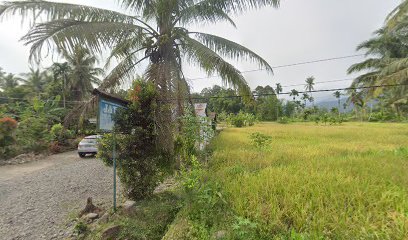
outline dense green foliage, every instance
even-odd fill
[[[232,26],[236,26],[230,16],[240,14],[249,10],[267,7],[278,7],[281,0],[223,0],[215,1],[201,0],[195,1],[185,0],[179,1],[167,0],[147,1],[119,0],[118,4],[121,10],[115,11],[88,6],[56,2],[26,0],[6,2],[0,5],[0,17],[8,17],[18,14],[36,23],[23,38],[26,43],[31,44],[31,59],[39,61],[45,47],[56,46],[55,50],[73,53],[77,45],[83,46],[92,53],[102,53],[104,49],[111,49],[108,64],[115,61],[118,63],[103,81],[100,86],[101,90],[116,90],[126,81],[134,79],[140,65],[146,62],[147,66],[144,72],[146,80],[154,84],[158,95],[162,101],[158,101],[158,112],[155,119],[159,132],[160,147],[167,151],[172,151],[174,147],[174,133],[173,128],[177,127],[178,121],[173,116],[181,117],[184,113],[184,108],[187,102],[182,99],[189,96],[190,88],[189,84],[183,73],[183,63],[193,64],[209,75],[218,74],[224,82],[246,96],[250,96],[250,89],[242,73],[233,65],[226,60],[249,60],[272,74],[272,68],[263,58],[249,49],[237,43],[215,35],[189,30],[195,23],[206,24],[214,24],[221,21],[227,22]],[[174,114],[171,109],[173,105],[177,106]],[[169,99],[178,99],[169,103]]]
[[[153,84],[151,84],[140,80],[135,82],[129,96],[132,101],[126,109],[119,109],[115,118],[115,131],[118,133],[116,137],[116,147],[118,163],[118,173],[126,196],[134,200],[143,199],[151,196],[155,188],[163,178],[165,174],[170,169],[171,160],[173,156],[170,153],[162,151],[157,144],[157,132],[154,119],[157,105],[156,104],[157,93]],[[98,154],[106,164],[112,165],[112,149],[115,140],[113,134],[108,134],[103,137],[101,142]]]
[[[55,153],[76,147],[77,141],[72,140],[76,134],[87,133],[87,128],[94,128],[90,133],[95,132],[95,126],[84,125],[79,127],[77,117],[74,124],[71,131],[62,126],[67,114],[73,110],[80,102],[89,98],[91,94],[90,92],[93,88],[92,84],[98,82],[96,77],[100,74],[100,70],[94,67],[96,60],[87,50],[77,47],[73,55],[64,54],[64,57],[69,61],[64,63],[55,63],[49,68],[43,71],[31,69],[29,73],[23,73],[18,76],[6,73],[0,69],[0,117],[9,117],[15,120],[19,123],[14,136],[14,141],[12,145],[8,146],[7,154],[0,157],[1,158],[9,158],[21,153],[33,152],[40,153],[48,150]],[[58,132],[55,126],[59,126]]]
[[[369,88],[356,91],[354,90],[350,92],[350,101],[360,110],[362,119],[366,117],[366,105],[368,101],[374,99],[379,100],[375,110],[383,115],[391,116],[394,115],[398,118],[407,117],[408,111],[408,77],[407,73],[408,67],[408,48],[406,34],[408,27],[407,15],[408,9],[408,1],[404,0],[389,16],[384,27],[375,32],[375,37],[362,43],[358,46],[357,50],[364,50],[368,58],[362,62],[355,64],[349,68],[349,73],[363,72],[364,73],[353,81],[352,87],[366,87],[380,85],[400,85],[400,86],[380,88]]]
[[[10,147],[15,143],[15,131],[17,127],[17,123],[14,119],[5,117],[0,119],[0,158],[6,158],[12,155],[12,151]]]

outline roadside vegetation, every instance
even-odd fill
[[[91,96],[91,91],[99,82],[98,78],[103,71],[95,66],[97,60],[84,48],[76,47],[72,54],[62,53],[65,62],[55,63],[44,70],[33,69],[29,72],[16,75],[4,72],[0,67],[0,132],[0,143],[3,148],[0,152],[0,159],[7,159],[23,153],[57,153],[76,148],[81,136],[96,133],[96,125],[83,118],[69,119],[69,115],[80,104]]]

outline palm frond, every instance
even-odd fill
[[[364,70],[372,70],[377,69],[385,65],[385,63],[383,59],[375,58],[372,58],[365,60],[362,62],[355,64],[354,64],[347,70],[348,74],[350,74],[363,71]]]
[[[95,22],[80,21],[68,19],[62,19],[44,23],[38,24],[22,38],[26,45],[31,44],[30,59],[39,61],[44,45],[48,46],[47,50],[50,51],[54,45],[60,49],[64,49],[72,52],[75,46],[80,45],[86,47],[93,53],[100,53],[105,48],[110,47],[124,37],[132,34],[144,28],[137,25],[117,22]]]
[[[408,83],[408,58],[404,58],[400,59],[397,59],[393,61],[388,65],[384,68],[382,70],[380,74],[380,76],[384,78],[387,82],[389,84],[397,84]]]
[[[266,69],[268,72],[273,73],[272,67],[268,64],[269,63],[260,56],[249,49],[239,44],[224,38],[210,34],[197,32],[194,32],[195,37],[206,46],[217,53],[228,58],[236,60],[248,60],[252,62],[256,62],[261,69]]]
[[[238,13],[242,13],[248,10],[254,9],[258,9],[264,7],[271,6],[276,7],[276,8],[280,6],[280,0],[205,0],[201,1],[202,4],[206,4],[214,6],[222,10],[228,14]]]
[[[209,3],[204,1],[188,7],[181,10],[178,19],[176,19],[174,24],[179,23],[182,25],[187,25],[192,23],[196,23],[200,24],[208,22],[209,23],[216,23],[220,21],[224,21],[229,22],[232,26],[236,27],[234,22],[226,12],[219,8]]]
[[[141,14],[145,17],[151,15],[155,10],[155,6],[156,0],[119,0],[120,3],[122,7],[126,8],[125,9],[133,11],[139,14]]]
[[[247,96],[251,96],[251,91],[245,79],[239,70],[237,69],[231,64],[227,62],[220,56],[212,50],[200,42],[188,36],[184,38],[184,42],[182,46],[184,53],[189,61],[194,63],[198,63],[199,67],[206,71],[209,76],[214,73],[218,73],[223,81],[224,85],[229,85],[239,90],[241,94]]]
[[[386,20],[388,29],[389,28],[392,28],[396,26],[400,21],[407,18],[408,12],[408,1],[404,1],[398,6],[388,15]]]
[[[395,59],[391,60],[389,64],[383,69],[382,74],[384,76],[386,76],[403,70],[407,70],[408,68],[408,58],[403,58],[399,59]]]
[[[133,80],[132,78],[136,75],[137,71],[137,68],[141,62],[149,58],[150,56],[148,55],[140,59],[138,57],[136,53],[132,54],[131,54],[121,61],[109,74],[102,82],[100,86],[100,89],[105,90],[118,88],[116,87],[128,80]]]
[[[75,4],[51,2],[39,0],[28,0],[24,1],[8,1],[0,5],[0,16],[5,17],[19,15],[25,18],[33,18],[32,20],[45,17],[45,21],[50,21],[62,19],[73,19],[81,21],[101,21],[134,23],[135,19],[134,17],[118,12],[89,6]]]
[[[143,33],[143,31],[138,31],[135,35],[134,37],[126,38],[119,41],[117,43],[113,48],[111,52],[109,57],[107,58],[106,63],[104,68],[107,69],[111,64],[114,59],[119,60],[123,59],[131,55],[135,52],[138,52],[147,49],[147,47],[143,45],[145,41],[147,38],[146,34]]]

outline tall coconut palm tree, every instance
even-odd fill
[[[406,33],[408,29],[408,1],[404,0],[400,5],[391,12],[387,18],[385,26],[381,29],[375,32],[376,36],[360,45],[357,50],[365,50],[368,59],[360,63],[350,66],[349,73],[353,73],[362,71],[365,73],[357,77],[353,83],[353,87],[380,85],[400,85],[402,86],[387,88],[374,88],[365,90],[364,96],[368,99],[377,98],[381,96],[387,98],[386,101],[391,108],[395,105],[408,100],[408,42],[406,37]]]
[[[236,88],[244,95],[249,95],[251,91],[241,72],[234,66],[226,61],[224,57],[230,59],[249,59],[268,71],[272,73],[272,68],[265,60],[255,53],[242,45],[221,37],[201,32],[189,31],[189,27],[196,23],[209,24],[224,21],[235,27],[234,23],[230,16],[242,13],[248,10],[269,6],[278,7],[280,0],[126,0],[117,0],[124,11],[120,12],[87,6],[63,3],[56,3],[39,0],[7,2],[0,6],[0,16],[8,16],[18,13],[26,17],[36,16],[46,20],[35,25],[22,39],[28,44],[32,44],[31,53],[31,59],[36,60],[40,59],[41,51],[49,44],[68,51],[72,51],[78,43],[94,53],[99,53],[105,48],[112,49],[109,60],[113,59],[119,62],[101,84],[100,89],[108,89],[117,87],[125,81],[134,78],[140,64],[146,61],[148,66],[145,72],[145,79],[154,83],[161,99],[158,103],[159,109],[157,116],[157,128],[161,139],[168,142],[159,145],[172,147],[172,133],[171,124],[173,120],[172,106],[176,105],[177,115],[182,115],[184,99],[189,93],[189,87],[183,72],[182,61],[198,66],[210,75],[216,73],[223,79],[224,83]]]
[[[279,83],[276,84],[276,89],[275,90],[278,97],[279,99],[279,94],[282,93],[283,89],[281,84]]]
[[[338,103],[338,110],[340,116],[341,103],[341,99],[342,93],[339,91],[337,91],[333,93],[333,96],[337,99]]]
[[[44,93],[46,85],[52,80],[50,76],[47,71],[41,71],[40,69],[36,69],[30,68],[30,72],[21,74],[24,79],[24,85],[30,89],[34,95],[38,97],[43,93]]]
[[[309,76],[306,80],[305,90],[309,92],[309,96],[311,97],[310,100],[313,100],[314,99],[312,93],[312,91],[314,90],[315,80],[315,79],[312,75],[310,78]],[[314,101],[312,101],[313,105],[314,107]]]
[[[276,86],[275,93],[276,91],[278,103],[280,103],[280,101],[279,96],[281,92],[282,94],[283,89],[281,84],[279,83],[277,83]],[[278,120],[279,118],[279,108],[280,104],[276,104],[276,114]]]
[[[78,45],[74,48],[72,55],[66,51],[63,51],[63,56],[67,62],[66,66],[60,66],[64,68],[58,70],[63,70],[68,72],[67,88],[70,93],[71,100],[78,101],[84,100],[91,95],[92,90],[101,83],[98,77],[103,74],[103,70],[99,68],[95,67],[97,60],[95,56],[90,54],[90,51]],[[65,72],[61,73],[65,75]]]
[[[354,106],[354,110],[357,117],[357,111],[359,107],[361,111],[361,121],[363,121],[365,117],[366,97],[364,96],[365,92],[363,91],[358,91],[354,89],[350,90],[349,89],[348,95],[349,93],[348,104],[352,103]]]
[[[310,98],[310,95],[307,93],[303,93],[301,98],[303,101],[303,106],[306,107],[307,103],[307,102]]]
[[[68,63],[69,62],[66,62],[62,63],[55,63],[50,67],[50,71],[52,72],[54,77],[54,81],[60,81],[62,84],[62,90],[61,88],[62,93],[63,103],[63,107],[66,108],[66,102],[67,88],[68,78],[71,72],[71,68]]]
[[[22,83],[26,81],[20,77],[19,77],[14,74],[10,73],[6,75],[5,74],[3,78],[0,78],[0,88],[5,91],[12,89],[20,85],[20,83]]]
[[[289,95],[289,96],[293,97],[293,101],[295,102],[296,101],[296,97],[300,96],[299,95],[299,93],[296,89],[292,89]]]

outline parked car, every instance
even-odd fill
[[[88,154],[94,156],[97,154],[98,150],[98,140],[103,136],[99,135],[90,135],[92,136],[88,136],[81,140],[79,144],[78,145],[78,153],[81,158],[85,157]]]

